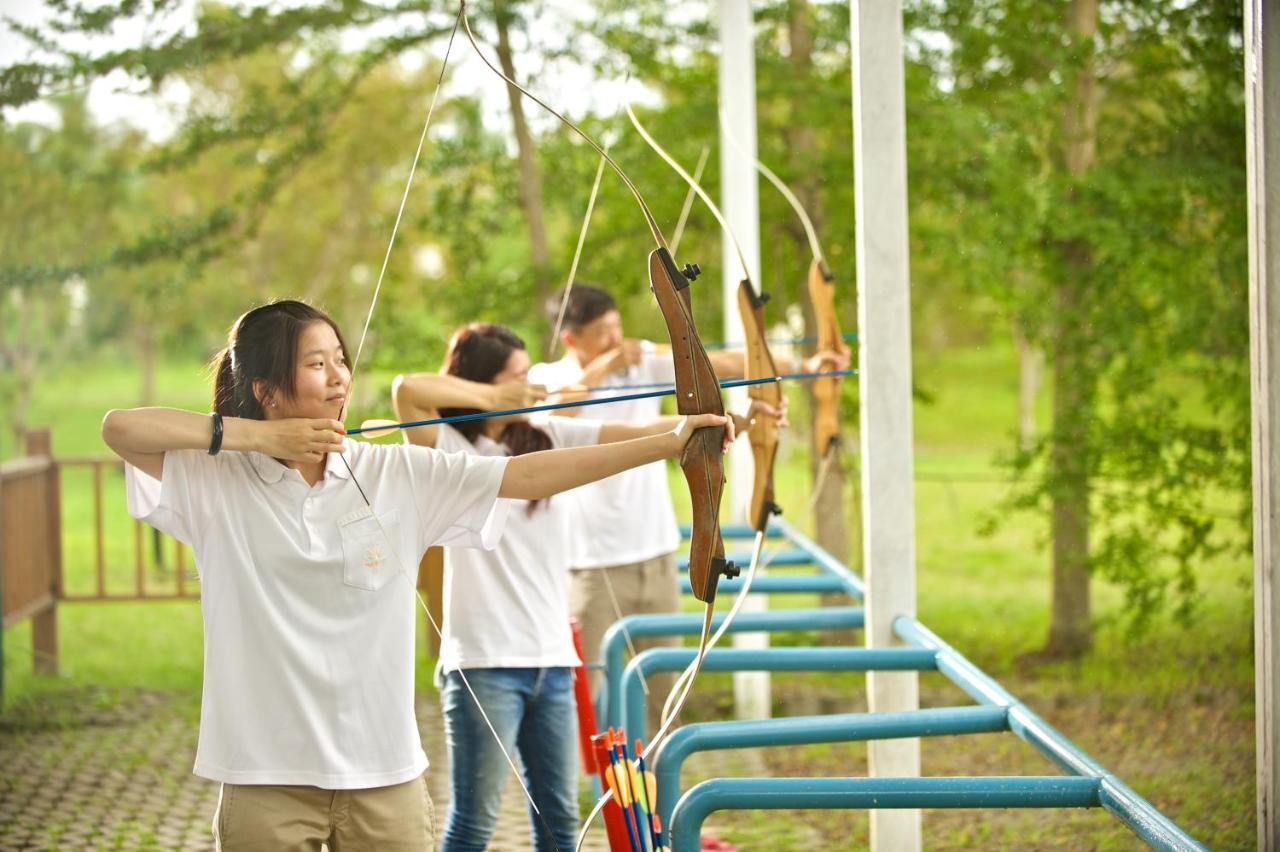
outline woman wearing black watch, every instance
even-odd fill
[[[223,783],[214,829],[221,850],[343,847],[360,849],[425,850],[435,847],[434,814],[423,778],[427,765],[414,714],[416,568],[426,548],[435,544],[492,548],[503,529],[507,498],[535,501],[638,465],[679,455],[695,428],[728,425],[723,417],[686,417],[670,432],[618,443],[533,452],[510,458],[451,453],[409,444],[376,444],[346,439],[342,421],[351,379],[341,332],[325,313],[302,302],[281,300],[241,315],[215,362],[214,415],[158,407],[110,411],[103,420],[103,439],[125,462],[130,514],[192,546],[200,579],[205,634],[204,681],[195,774]]]

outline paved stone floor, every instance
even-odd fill
[[[212,850],[210,826],[219,786],[190,774],[197,736],[198,705],[188,696],[153,692],[109,694],[90,692],[59,696],[55,703],[10,708],[0,719],[0,851],[44,849],[121,849]],[[442,822],[448,803],[447,765],[439,707],[434,695],[422,695],[418,703],[418,717],[429,759],[428,784]],[[499,828],[489,848],[495,852],[514,852],[530,848],[526,803],[513,779],[508,781]],[[589,836],[586,849],[599,852],[607,847],[602,829]]]

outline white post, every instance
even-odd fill
[[[1280,9],[1264,0],[1244,0],[1246,129],[1248,180],[1248,215],[1254,516],[1254,545],[1257,811],[1258,849],[1280,849],[1280,791],[1277,786],[1277,769],[1280,764],[1280,653],[1277,642],[1280,637],[1280,506],[1276,489],[1280,468],[1280,363],[1280,203]]]
[[[718,0],[721,57],[719,67],[719,102],[736,145],[721,138],[719,149],[721,168],[720,204],[728,224],[740,243],[752,280],[759,288],[760,274],[758,183],[753,160],[756,150],[755,78],[753,20],[750,4],[737,0]],[[744,337],[737,296],[742,266],[727,234],[722,241],[722,272],[725,340],[742,341]],[[764,672],[744,672],[733,675],[736,718],[768,718],[771,701],[770,675]],[[747,440],[736,442],[730,453],[728,502],[734,519],[745,518],[752,486],[752,458]],[[767,648],[768,634],[733,634],[735,647]],[[746,389],[735,389],[729,393],[729,406],[740,413],[747,407]],[[752,595],[745,603],[742,611],[761,611],[768,607],[764,596]],[[707,120],[720,124],[717,116],[709,116]]]
[[[869,647],[893,646],[892,621],[899,615],[916,615],[913,485],[911,365],[904,87],[901,0],[851,0],[851,35],[853,70],[856,242],[858,291],[859,371],[866,600],[866,642]],[[871,812],[871,849],[909,852],[922,848],[920,810],[875,810]],[[918,709],[918,678],[914,672],[875,672],[867,675],[869,709],[874,712]],[[868,743],[871,776],[918,776],[921,768],[918,738]]]

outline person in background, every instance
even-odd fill
[[[681,540],[669,489],[665,464],[659,463],[635,468],[569,492],[584,520],[570,577],[570,612],[581,624],[584,653],[589,664],[599,663],[603,636],[612,622],[630,614],[674,612],[680,609],[675,553]],[[669,350],[652,342],[626,338],[616,302],[610,294],[597,287],[578,283],[547,301],[545,314],[553,327],[563,312],[560,337],[565,353],[558,361],[533,365],[528,381],[556,390],[578,388],[602,388],[675,383],[674,364]],[[566,411],[580,419],[651,422],[661,412],[661,398],[614,402]],[[647,702],[647,732],[657,732],[664,697],[674,682],[675,674],[661,674],[650,677],[651,700]],[[743,376],[746,354],[740,348],[708,351],[713,368],[722,380]],[[849,361],[847,354],[819,353],[798,366],[804,369],[822,369],[824,364]],[[680,637],[651,637],[634,640],[635,649],[680,645]],[[599,690],[600,671],[592,675],[593,694]],[[785,417],[785,411],[767,411],[769,415]]]

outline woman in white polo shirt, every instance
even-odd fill
[[[505,755],[490,735],[466,688],[469,682],[506,748],[520,753],[524,781],[538,810],[529,807],[534,850],[573,849],[578,821],[576,718],[571,669],[579,664],[569,628],[568,583],[573,543],[583,530],[575,502],[562,498],[509,500],[503,536],[494,549],[483,551],[450,547],[445,549],[444,618],[440,665],[444,680],[441,695],[451,767],[451,803],[444,831],[443,852],[485,849],[495,828],[508,768]],[[503,325],[473,324],[459,329],[451,340],[441,372],[403,375],[392,386],[398,418],[412,420],[526,406],[546,396],[542,388],[526,383],[530,360],[522,340]],[[516,460],[553,447],[579,447],[623,441],[669,432],[678,418],[660,418],[644,425],[519,415],[406,430],[408,441],[474,458],[511,457]]]
[[[351,379],[342,335],[326,313],[298,301],[280,301],[248,311],[232,326],[227,347],[216,359],[213,415],[157,407],[110,411],[103,421],[103,439],[126,463],[130,513],[192,546],[200,576],[205,645],[202,709],[195,773],[223,784],[213,832],[222,850],[347,848],[420,851],[433,845],[434,817],[422,775],[427,765],[413,711],[415,568],[431,544],[493,547],[503,525],[503,498],[537,500],[630,467],[677,454],[695,427],[722,424],[723,418],[690,418],[673,431],[606,447],[586,446],[509,458],[442,452],[410,445],[374,445],[346,439],[340,418]]]

